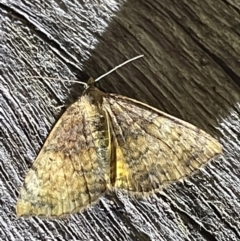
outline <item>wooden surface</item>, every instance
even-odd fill
[[[137,240],[141,241],[154,240],[174,241],[179,240],[217,241],[240,240],[240,157],[240,102],[240,61],[240,6],[238,1],[191,0],[173,1],[162,0],[142,1],[93,1],[8,1],[0,0],[0,72],[0,139],[0,240]],[[86,81],[88,76],[97,77],[126,60],[142,53],[145,57],[129,64],[103,79],[98,85],[102,91],[118,93],[141,101],[191,123],[206,131],[217,138],[224,145],[224,154],[215,161],[210,163],[185,181],[173,184],[151,198],[136,200],[120,192],[115,195],[107,195],[101,198],[98,204],[83,212],[62,220],[41,219],[34,217],[27,219],[17,218],[15,214],[15,206],[19,190],[28,169],[34,160],[49,132],[66,107],[56,108],[62,105],[68,105],[81,94],[83,89],[80,85],[66,82],[27,78],[31,76],[41,76]]]

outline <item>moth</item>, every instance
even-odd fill
[[[95,80],[90,77],[86,88],[81,97],[67,109],[55,125],[28,173],[22,186],[16,208],[17,216],[53,216],[58,217],[78,212],[90,205],[96,203],[100,196],[109,190],[124,189],[130,193],[146,195],[161,189],[167,185],[188,176],[211,159],[222,152],[222,148],[218,141],[205,132],[190,124],[158,110],[148,105],[121,95],[105,93],[94,86]]]

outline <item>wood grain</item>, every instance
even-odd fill
[[[237,1],[222,1],[204,0],[200,2],[196,0],[170,1],[117,1],[91,1],[61,1],[57,2],[47,1],[40,3],[33,1],[0,1],[1,40],[0,47],[1,80],[0,85],[0,144],[0,185],[1,189],[0,240],[167,240],[240,240],[239,223],[240,216],[239,191],[240,171],[239,164],[240,158],[239,139],[240,127],[239,120],[240,112],[239,99],[240,95],[239,64],[240,45],[239,28],[239,17],[240,7]],[[64,110],[56,107],[69,104],[80,95],[83,88],[76,84],[58,81],[28,78],[36,75],[85,81],[88,76],[97,77],[124,61],[139,54],[145,54],[144,58],[131,63],[100,81],[98,87],[105,92],[116,93],[136,99],[189,122],[204,130],[219,140],[224,147],[224,155],[214,162],[208,165],[186,181],[174,184],[152,198],[137,200],[122,193],[101,198],[98,204],[80,214],[76,214],[67,219],[56,220],[32,218],[28,219],[17,218],[15,214],[15,206],[20,187],[27,170],[32,164],[49,132]]]

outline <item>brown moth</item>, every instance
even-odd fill
[[[222,152],[222,148],[218,141],[205,132],[190,124],[158,110],[144,103],[116,94],[107,94],[94,87],[94,79],[90,77],[86,89],[78,100],[69,107],[55,125],[28,173],[22,186],[16,208],[17,216],[27,216],[31,215],[44,216],[61,216],[78,212],[84,208],[95,203],[102,194],[109,190],[122,189],[134,194],[147,194],[160,189],[166,185],[179,180],[189,175],[211,159]]]

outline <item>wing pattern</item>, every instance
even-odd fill
[[[67,214],[76,212],[87,206],[96,202],[99,196],[104,193],[109,182],[110,164],[109,165],[108,151],[110,144],[108,138],[108,129],[105,131],[97,131],[105,128],[106,121],[104,116],[100,116],[96,106],[91,104],[87,96],[83,96],[75,103],[68,108],[59,120],[48,137],[43,147],[26,177],[22,188],[20,194],[16,209],[18,216],[38,215],[39,216],[61,216]],[[99,143],[100,138],[104,140]]]
[[[186,122],[173,117],[138,101],[118,95],[110,94],[109,98],[104,98],[103,106],[106,108],[111,120],[112,130],[114,138],[113,142],[116,147],[116,154],[117,166],[115,172],[115,187],[125,189],[131,192],[138,193],[146,193],[159,188],[167,184],[178,180],[189,175],[216,155],[221,153],[222,148],[218,141],[205,132]]]

